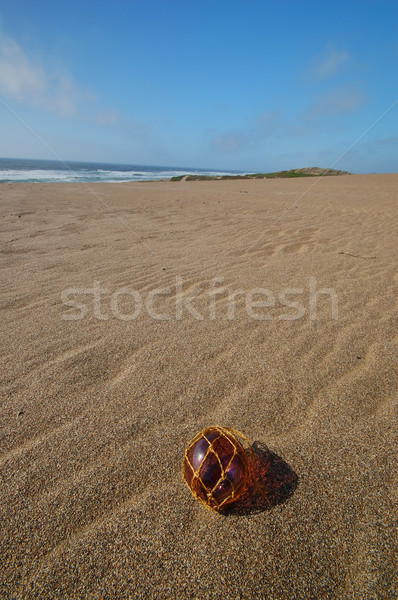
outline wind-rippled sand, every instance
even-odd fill
[[[2,319],[0,454],[2,519],[0,533],[1,599],[242,599],[396,599],[396,424],[398,331],[395,298],[397,283],[398,174],[285,180],[112,184],[4,184],[0,185],[1,231]],[[253,505],[251,510],[232,510],[226,516],[212,513],[193,500],[180,475],[184,448],[198,431],[212,423],[236,428],[283,459],[298,483],[279,503]]]

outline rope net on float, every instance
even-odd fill
[[[207,508],[217,511],[238,499],[252,482],[252,453],[251,446],[247,438],[240,432],[234,429],[216,426],[212,426],[205,429],[196,435],[192,440],[185,451],[183,463],[183,478],[195,499],[201,501]]]

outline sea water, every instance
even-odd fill
[[[0,158],[0,183],[19,182],[31,183],[40,182],[124,182],[158,180],[168,179],[175,176],[191,174],[214,176],[229,175],[235,175],[240,173],[229,171],[218,171],[173,167],[145,166],[139,165],[79,162],[30,159]]]

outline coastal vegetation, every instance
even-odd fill
[[[176,182],[184,180],[185,181],[196,181],[219,180],[252,179],[263,179],[286,178],[304,177],[331,176],[347,175],[352,174],[346,171],[331,169],[326,169],[318,167],[305,167],[305,168],[286,170],[276,172],[262,173],[253,173],[242,175],[224,175],[220,176],[202,175],[193,174],[176,176],[171,178],[170,181]]]

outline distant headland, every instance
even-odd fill
[[[286,178],[305,177],[328,176],[351,175],[349,172],[340,170],[330,169],[326,169],[318,167],[305,167],[305,168],[277,171],[279,172],[260,173],[256,173],[241,175],[204,175],[192,174],[175,176],[170,178],[170,181],[174,182],[185,181],[227,180],[242,179],[263,179]]]

